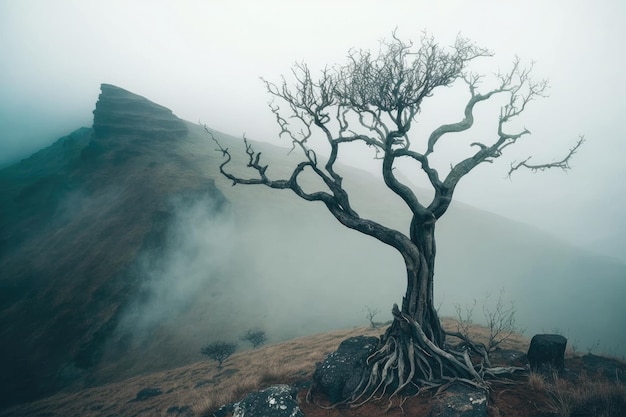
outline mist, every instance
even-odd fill
[[[166,233],[164,244],[142,254],[139,259],[136,273],[141,283],[138,296],[123,315],[119,325],[119,331],[131,333],[142,345],[158,327],[185,314],[197,300],[198,294],[207,294],[209,303],[214,311],[218,311],[215,305],[226,300],[232,292],[233,277],[240,275],[242,271],[237,271],[235,257],[238,236],[235,232],[231,217],[221,212],[212,199],[205,198],[190,205],[181,200],[173,202],[173,217]],[[208,331],[211,327],[211,320],[206,325]],[[205,316],[197,320],[206,320]]]
[[[235,208],[230,205],[220,209],[209,199],[176,202],[163,247],[148,251],[140,257],[137,273],[142,283],[139,293],[130,300],[109,343],[99,376],[104,380],[183,365],[203,359],[199,349],[213,341],[237,342],[240,349],[251,349],[240,337],[250,328],[265,330],[269,344],[330,330],[369,325],[365,309],[377,310],[376,322],[391,321],[391,305],[401,302],[405,289],[404,263],[398,253],[377,241],[340,226],[322,206],[293,211],[293,216],[286,215],[299,202],[291,201],[291,209],[275,209],[290,199],[278,192],[276,204],[260,201],[256,207]],[[514,305],[518,329],[529,337],[538,333],[557,333],[565,335],[573,349],[622,356],[626,353],[626,339],[619,331],[625,311],[619,295],[626,289],[623,265],[614,262],[609,282],[601,281],[611,293],[591,280],[595,264],[606,265],[586,258],[578,259],[571,249],[555,249],[555,242],[534,242],[535,235],[523,225],[498,224],[487,214],[475,214],[472,227],[457,224],[469,214],[458,206],[451,222],[442,222],[436,278],[436,303],[442,316],[455,317],[455,307],[467,308],[476,303],[472,319],[475,323],[486,324],[483,308],[493,311],[500,290],[504,305]],[[487,256],[478,259],[465,253],[478,229],[489,243],[475,243]],[[465,236],[451,241],[450,236]]]
[[[582,351],[600,341],[602,352],[625,355],[626,338],[621,329],[626,312],[620,296],[626,293],[626,165],[622,161],[626,148],[620,121],[626,112],[626,86],[623,77],[626,4],[617,0],[595,2],[497,1],[340,1],[199,1],[157,2],[148,0],[92,2],[26,0],[0,3],[0,168],[26,157],[81,126],[91,126],[100,83],[111,83],[171,109],[178,117],[233,136],[283,146],[260,76],[275,82],[296,62],[307,62],[314,71],[343,61],[350,48],[378,49],[379,42],[397,28],[399,36],[418,42],[423,29],[447,46],[459,33],[496,53],[471,68],[488,75],[508,68],[517,54],[526,65],[534,61],[536,77],[551,79],[549,97],[531,103],[521,122],[533,133],[494,164],[485,164],[460,182],[450,214],[438,224],[438,254],[435,283],[436,301],[444,316],[454,315],[454,305],[469,306],[477,299],[475,321],[482,322],[482,301],[504,289],[505,303],[515,302],[519,324],[528,336],[541,332],[560,332]],[[184,155],[199,155],[195,170],[213,178],[230,203],[223,207],[212,199],[172,199],[162,246],[143,251],[134,268],[135,278],[142,283],[122,310],[100,366],[105,379],[202,360],[200,347],[217,340],[237,341],[248,328],[265,330],[270,343],[333,329],[367,325],[364,308],[380,310],[377,321],[389,321],[392,303],[400,303],[406,286],[403,258],[391,248],[339,225],[321,204],[306,203],[287,193],[258,187],[237,188],[217,174],[218,153],[208,155],[207,138],[187,138]],[[416,137],[423,138],[441,124],[459,121],[469,92],[459,83],[428,98],[415,126]],[[507,179],[509,164],[532,155],[535,163],[559,160],[581,135],[587,140],[573,160],[571,171],[520,172]],[[374,199],[369,176],[354,187],[359,212],[389,221],[387,199]],[[497,103],[477,110],[477,124],[470,140],[492,138],[499,111]],[[372,173],[374,169],[371,152],[343,152],[339,162]],[[457,142],[451,141],[446,157],[458,156]],[[407,218],[392,217],[392,226],[404,227]],[[64,215],[71,216],[72,199]],[[284,149],[271,155],[285,157]]]
[[[221,206],[210,198],[172,200],[167,218],[169,226],[163,238],[163,244],[140,255],[136,274],[142,286],[127,304],[108,346],[101,375],[130,375],[202,360],[200,348],[214,341],[238,342],[241,350],[251,348],[239,339],[248,329],[259,328],[266,332],[268,344],[334,329],[368,325],[365,308],[380,311],[374,320],[384,322],[391,319],[391,305],[401,302],[406,283],[403,259],[394,249],[340,225],[322,205],[302,201],[289,192],[250,186],[234,186],[226,179],[216,175],[216,184],[230,203]],[[455,316],[455,305],[465,308],[477,302],[472,320],[484,325],[483,305],[490,310],[501,289],[504,304],[514,303],[518,327],[528,336],[551,331],[564,334],[580,352],[595,346],[594,351],[623,356],[626,346],[625,336],[618,331],[626,311],[618,296],[626,290],[625,264],[581,251],[535,228],[456,202],[437,227],[438,253],[434,295],[442,316]],[[408,223],[408,217],[382,183],[364,171],[339,166],[355,207],[367,206],[361,214],[402,230]],[[193,134],[180,145],[182,154],[199,155],[190,162],[190,169],[216,173],[216,164],[207,163],[205,136]],[[286,157],[286,149],[263,147],[275,176],[288,169],[295,156]],[[121,357],[115,368],[105,369]]]
[[[167,107],[186,120],[204,122],[213,128],[237,136],[245,132],[250,139],[276,142],[278,129],[266,105],[268,97],[258,76],[277,81],[295,62],[306,61],[314,70],[343,61],[349,48],[378,48],[378,42],[397,27],[400,36],[417,40],[425,29],[443,44],[450,44],[459,33],[494,51],[495,57],[481,61],[475,69],[488,74],[508,66],[516,54],[535,65],[537,77],[551,79],[550,97],[532,104],[523,122],[533,135],[495,169],[480,169],[459,188],[456,199],[531,224],[569,242],[586,247],[603,247],[604,242],[623,241],[624,182],[615,180],[626,175],[620,159],[626,148],[617,122],[626,110],[626,84],[619,82],[626,58],[620,52],[626,29],[623,25],[626,5],[616,0],[604,0],[599,3],[574,2],[563,5],[555,2],[531,1],[499,2],[487,0],[469,3],[460,1],[428,2],[395,0],[391,5],[375,1],[315,2],[183,1],[173,4],[142,1],[133,2],[79,3],[67,0],[50,3],[27,1],[0,3],[0,47],[4,62],[0,69],[0,166],[24,157],[54,138],[58,130],[91,125],[91,106],[100,83],[107,82],[131,90]],[[534,154],[538,162],[559,158],[582,133],[589,140],[574,161],[570,173],[544,173],[541,178],[528,174],[518,174],[512,182],[504,178],[509,163]],[[431,100],[446,99],[447,105],[437,112],[446,123],[461,117],[450,104],[464,101],[462,96],[441,89]],[[426,128],[433,112],[419,120]]]
[[[375,320],[384,321],[391,319],[391,306],[402,295],[404,283],[402,258],[394,250],[372,239],[365,239],[360,234],[338,227],[321,206],[306,210],[302,217],[285,218],[284,210],[272,211],[261,201],[257,207],[236,208],[228,204],[221,208],[214,200],[205,197],[200,199],[179,199],[173,201],[163,244],[144,252],[139,258],[134,274],[142,284],[138,293],[130,298],[119,319],[117,327],[108,344],[100,375],[104,379],[175,366],[201,360],[200,349],[208,343],[225,340],[239,343],[241,349],[251,348],[238,339],[250,328],[263,329],[271,343],[335,329],[366,325],[365,306],[381,311]],[[381,261],[362,264],[362,256],[367,253],[378,253]],[[350,248],[346,251],[337,250],[337,243]],[[122,359],[114,368],[109,364],[120,360],[121,355]]]

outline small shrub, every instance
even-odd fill
[[[235,343],[220,341],[209,344],[201,349],[201,353],[218,362],[218,369],[222,369],[222,363],[229,357],[237,350],[237,344]]]
[[[366,317],[370,323],[371,328],[374,329],[379,328],[377,327],[381,324],[374,320],[377,315],[378,315],[379,311],[378,309],[372,309],[368,306],[366,305],[365,307]]]
[[[466,340],[470,340],[470,329],[473,322],[472,315],[473,317],[473,312],[477,303],[476,299],[473,299],[473,304],[469,307],[462,308],[460,304],[454,304],[455,314],[455,318],[457,322],[457,332],[463,336]]]
[[[494,306],[489,304],[490,294],[486,295],[483,301],[483,312],[486,326],[489,332],[485,348],[488,352],[492,352],[502,343],[510,339],[515,335],[524,331],[516,325],[516,310],[515,306],[512,302],[508,307],[504,302],[504,289],[501,289]],[[473,321],[473,315],[477,302],[475,298],[472,305],[464,309],[458,304],[454,304],[455,312],[455,318],[457,322],[457,332],[466,340],[470,340],[470,332]]]
[[[488,307],[487,303],[489,296],[486,297],[483,306],[483,311],[487,326],[489,330],[489,337],[487,346],[487,350],[491,352],[503,342],[511,338],[512,336],[523,332],[523,330],[517,326],[515,314],[516,310],[515,306],[512,302],[509,306],[505,306],[503,299],[504,295],[504,289],[501,289],[495,304],[493,308]]]
[[[257,329],[251,329],[239,339],[243,341],[247,341],[251,343],[255,349],[259,347],[264,344],[267,340],[266,334],[263,330]]]

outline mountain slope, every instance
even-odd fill
[[[31,400],[59,390],[99,384],[146,372],[170,368],[198,360],[200,347],[214,340],[236,340],[244,330],[261,326],[273,342],[364,322],[363,305],[382,311],[380,321],[388,318],[391,305],[403,297],[405,281],[402,259],[392,248],[340,226],[321,204],[304,202],[289,192],[254,186],[233,186],[217,171],[222,157],[201,127],[178,119],[171,111],[127,91],[105,84],[95,109],[93,127],[80,129],[27,159],[0,171],[0,364],[0,406]],[[454,303],[466,304],[505,287],[507,296],[516,302],[520,324],[530,332],[551,331],[558,327],[583,349],[600,339],[604,346],[624,353],[625,334],[616,332],[626,311],[618,296],[626,291],[626,266],[569,246],[528,226],[455,202],[446,216],[439,222],[436,291],[444,314],[452,314]],[[344,166],[339,167],[358,213],[404,230],[411,218],[399,200],[372,174]],[[285,149],[258,142],[269,165],[268,175],[281,176],[299,160]],[[242,145],[238,139],[216,132],[222,144],[237,154],[231,168],[242,175],[247,173]],[[304,187],[319,186],[311,178]]]
[[[167,174],[184,168],[176,158],[167,158],[174,140],[186,134],[185,124],[169,112],[143,98],[114,87],[104,85],[94,116],[94,129],[81,129],[16,165],[2,171],[2,240],[5,244],[0,262],[1,330],[0,360],[2,364],[1,384],[4,388],[1,403],[26,400],[54,391],[90,368],[99,360],[99,351],[106,336],[114,327],[121,308],[137,288],[136,277],[132,270],[135,258],[142,248],[158,243],[171,210],[170,196],[184,193],[205,194],[223,200],[213,182],[204,178],[188,178],[187,182]],[[131,104],[137,116],[134,122],[117,110]],[[155,121],[162,124],[158,131],[152,127]]]

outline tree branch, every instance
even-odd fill
[[[459,36],[450,49],[441,48],[432,37],[424,36],[417,48],[410,42],[401,41],[394,31],[391,41],[382,41],[378,55],[366,50],[350,51],[346,64],[324,68],[316,79],[307,64],[299,63],[292,68],[292,79],[289,83],[284,77],[277,84],[261,79],[273,100],[268,104],[280,129],[278,137],[289,137],[292,152],[299,149],[303,158],[288,178],[279,180],[268,179],[266,166],[261,161],[261,156],[244,137],[247,166],[256,172],[257,178],[239,178],[225,169],[232,160],[229,150],[221,146],[212,136],[224,158],[219,171],[234,184],[263,184],[272,188],[289,189],[304,199],[311,201],[323,201],[336,218],[342,222],[367,234],[382,234],[381,230],[364,226],[356,211],[351,206],[349,196],[342,184],[344,180],[336,168],[340,148],[346,143],[359,142],[376,150],[376,158],[382,159],[381,173],[386,185],[405,202],[416,220],[430,222],[440,218],[447,210],[458,182],[478,165],[499,158],[505,149],[531,132],[525,128],[516,132],[507,132],[507,124],[522,114],[530,102],[547,94],[547,80],[535,81],[532,77],[533,65],[522,67],[520,59],[516,57],[509,72],[495,74],[496,87],[485,93],[478,91],[484,77],[467,71],[468,64],[478,57],[491,56],[490,52]],[[508,99],[502,107],[497,121],[496,138],[491,140],[475,140],[471,145],[473,155],[453,165],[443,181],[428,159],[446,134],[468,131],[474,124],[474,110],[477,104],[491,99],[495,95],[508,95]],[[413,150],[409,133],[425,98],[431,96],[437,87],[450,85],[461,77],[468,86],[470,97],[466,104],[461,121],[442,125],[429,134],[424,154]],[[407,158],[418,163],[436,194],[428,206],[420,202],[412,189],[397,178],[394,172],[398,158]],[[509,174],[522,167],[537,171],[553,167],[569,169],[569,161],[582,142],[582,138],[562,161],[538,165],[529,164],[530,158],[511,166]],[[329,189],[307,194],[298,183],[299,176],[305,170],[317,176]],[[309,143],[316,134],[322,134],[329,148],[328,158],[323,166]]]
[[[585,141],[584,136],[580,136],[575,145],[570,149],[565,157],[561,160],[548,163],[534,165],[527,162],[533,157],[529,157],[518,163],[513,162],[507,175],[510,179],[513,172],[521,168],[529,169],[533,172],[542,171],[553,168],[558,168],[566,171],[571,169],[570,163],[571,159]]]
[[[480,77],[475,75],[468,75],[465,79],[470,89],[471,97],[465,109],[465,117],[461,122],[450,125],[444,125],[431,134],[429,141],[429,150],[434,148],[434,144],[441,136],[438,132],[442,129],[444,134],[469,129],[473,121],[472,111],[475,104],[496,94],[505,93],[509,95],[509,100],[501,109],[497,127],[498,139],[490,145],[480,142],[475,142],[470,146],[477,146],[478,150],[471,157],[467,158],[453,166],[443,183],[441,194],[437,194],[430,208],[438,218],[445,213],[450,202],[454,190],[460,179],[480,164],[484,162],[491,162],[502,155],[504,149],[513,144],[523,136],[530,134],[529,130],[525,128],[517,133],[505,133],[505,125],[524,111],[529,103],[538,97],[545,97],[548,86],[547,80],[535,81],[531,76],[533,64],[526,68],[522,67],[520,59],[516,57],[509,72],[495,74],[499,82],[499,86],[485,95],[476,92],[477,87]]]
[[[436,143],[444,134],[461,132],[470,129],[474,122],[473,112],[474,106],[478,103],[489,99],[495,94],[506,91],[505,86],[501,86],[500,88],[493,90],[484,95],[474,93],[481,77],[475,75],[465,76],[464,78],[470,89],[471,96],[464,110],[464,118],[460,121],[456,123],[442,125],[433,131],[429,137],[428,142],[428,146],[426,156],[433,152]]]
[[[218,145],[217,151],[221,152],[225,159],[220,165],[219,169],[221,174],[232,181],[234,185],[240,184],[255,185],[263,184],[271,188],[280,189],[290,189],[303,199],[310,201],[326,201],[333,198],[333,196],[325,192],[305,193],[298,183],[298,176],[308,167],[314,168],[314,164],[309,161],[300,162],[293,171],[289,179],[283,180],[272,180],[267,177],[266,172],[268,166],[260,164],[261,152],[256,152],[245,136],[243,139],[246,153],[248,157],[247,167],[251,168],[258,173],[259,178],[240,178],[227,171],[225,167],[232,161],[232,157],[228,148],[224,148],[211,131],[204,125],[205,131],[210,135],[212,140]]]

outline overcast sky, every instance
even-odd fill
[[[519,1],[366,1],[296,1],[174,1],[0,0],[0,165],[23,157],[81,126],[90,126],[100,83],[112,83],[172,109],[180,117],[194,122],[200,120],[216,129],[239,137],[244,131],[254,140],[274,140],[277,131],[259,75],[274,81],[297,61],[305,61],[317,68],[342,61],[350,47],[377,49],[379,38],[388,37],[395,26],[402,37],[419,40],[422,29],[431,33],[443,44],[451,44],[458,32],[495,52],[497,56],[479,63],[480,70],[506,68],[516,54],[527,61],[536,60],[536,74],[551,79],[550,98],[534,103],[523,122],[533,133],[519,151],[491,166],[484,167],[460,184],[457,195],[460,200],[540,227],[571,242],[584,243],[615,234],[623,234],[626,164],[622,163],[626,150],[622,126],[626,111],[626,90],[623,76],[626,65],[623,42],[626,38],[626,3],[619,0],[572,1],[527,0]],[[553,172],[536,175],[521,173],[511,181],[504,179],[510,160],[532,154],[549,159],[563,155],[581,133],[589,140],[573,162],[570,173]],[[458,121],[465,96],[443,92],[437,113],[424,113],[445,122]]]

